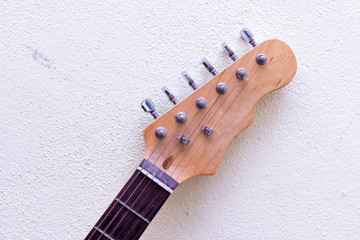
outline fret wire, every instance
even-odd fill
[[[106,233],[106,232],[102,230],[98,227],[94,227],[95,230],[99,232],[106,237],[111,240],[116,240],[107,234]]]
[[[138,195],[133,204],[134,205],[145,190],[148,186],[150,184],[151,180],[150,180],[143,189],[139,195]],[[114,229],[111,233],[112,235],[114,232],[121,223],[125,218],[128,212],[124,214],[124,215]],[[129,198],[128,199],[129,201]]]
[[[116,198],[115,200],[125,207],[127,209],[133,213],[148,224],[151,222],[148,220],[143,216],[130,207],[125,204],[125,203],[120,200],[121,199]]]

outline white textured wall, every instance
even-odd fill
[[[211,77],[199,63],[204,55],[220,70],[231,63],[219,46],[225,39],[240,56],[251,48],[239,39],[239,31],[244,25],[252,29],[258,42],[273,38],[282,39],[292,47],[298,59],[298,71],[292,83],[280,90],[265,96],[258,105],[254,123],[236,139],[225,155],[216,175],[191,179],[177,188],[141,239],[360,239],[360,74],[359,69],[360,47],[360,5],[359,1],[267,1],[121,1],[26,1],[1,1],[0,9],[0,239],[83,239],[142,159],[144,149],[142,130],[151,120],[150,116],[142,112],[139,105],[144,96],[153,98],[161,114],[172,106],[159,89],[166,84],[181,99],[192,92],[179,73],[185,69],[201,84]]]

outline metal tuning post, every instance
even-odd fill
[[[153,103],[151,99],[147,98],[146,99],[142,101],[141,106],[144,111],[149,113],[155,118],[153,119],[157,119],[159,116],[160,115],[156,112],[154,103]]]
[[[162,90],[171,102],[175,105],[179,102],[178,101],[175,97],[169,90],[165,85],[162,89]]]
[[[235,51],[232,51],[230,47],[224,42],[221,46],[222,46],[225,51],[227,52],[229,57],[234,61],[236,61],[238,58],[234,52]]]
[[[205,58],[204,57],[201,61],[202,63],[209,72],[214,76],[218,74],[218,73],[211,63]]]
[[[251,47],[255,47],[257,44],[254,39],[253,33],[248,29],[247,28],[243,28],[240,32],[241,38],[242,38],[251,45],[253,46]]]
[[[189,85],[194,89],[192,90],[196,90],[198,87],[196,83],[194,81],[186,71],[183,71],[181,74],[187,81]]]

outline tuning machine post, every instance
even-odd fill
[[[142,109],[146,112],[151,114],[154,118],[155,119],[157,119],[159,116],[160,115],[156,112],[154,103],[153,103],[151,99],[147,98],[143,100],[141,104]]]
[[[224,42],[221,46],[223,47],[223,49],[227,52],[229,57],[234,61],[236,61],[238,58],[234,52],[228,45],[228,44]]]
[[[188,83],[190,87],[192,87],[193,90],[196,90],[198,87],[196,83],[194,81],[186,71],[183,71],[181,74],[185,80],[187,80]]]
[[[205,68],[214,76],[218,74],[217,70],[216,70],[210,62],[205,58],[204,57],[201,61]]]
[[[169,90],[165,85],[162,89],[162,90],[171,102],[175,105],[179,102],[178,101],[176,98]]]
[[[243,28],[240,32],[240,34],[241,38],[245,40],[247,42],[253,47],[255,47],[257,44],[255,40],[254,39],[253,33],[247,28]]]

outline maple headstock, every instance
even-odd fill
[[[193,176],[205,174],[214,174],[226,150],[236,136],[251,124],[257,102],[265,94],[282,87],[289,83],[295,75],[297,66],[295,55],[287,44],[279,40],[272,39],[264,42],[256,46],[241,58],[233,57],[233,63],[191,94],[162,115],[158,117],[144,129],[145,147],[145,158],[165,172],[179,183]],[[264,57],[258,54],[265,54],[267,61],[263,64]],[[244,68],[248,75],[242,79],[245,75]],[[178,113],[186,113],[186,121],[184,115]]]

